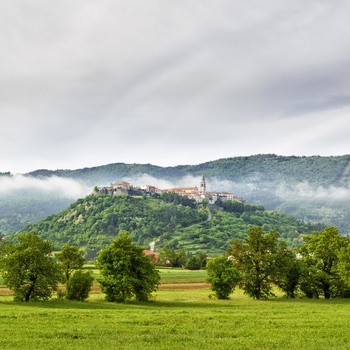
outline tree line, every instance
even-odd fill
[[[20,236],[18,244],[11,244],[1,241],[0,250],[0,271],[5,283],[14,293],[15,300],[20,301],[25,301],[43,299],[47,299],[51,297],[53,291],[57,291],[60,297],[64,296],[68,299],[75,300],[82,300],[86,299],[93,282],[93,277],[90,271],[85,272],[82,270],[85,260],[83,257],[83,251],[77,247],[64,245],[60,251],[53,257],[53,243],[36,235],[31,233]],[[58,288],[58,283],[63,283],[65,286],[65,292],[61,292]]]
[[[234,239],[225,257],[218,256],[207,262],[208,280],[216,296],[221,299],[228,298],[238,284],[248,296],[258,299],[265,299],[274,295],[273,290],[274,284],[284,292],[286,297],[293,298],[298,295],[305,296],[309,298],[318,298],[322,296],[326,299],[338,297],[350,297],[350,239],[339,234],[338,229],[333,227],[327,227],[322,231],[315,231],[309,236],[303,236],[304,243],[300,248],[294,249],[289,248],[285,242],[279,238],[279,233],[272,230],[266,233],[258,226],[249,229],[247,239]]]
[[[56,254],[52,253],[53,247],[52,243],[33,233],[21,235],[17,244],[10,244],[0,240],[0,272],[4,282],[14,294],[14,300],[18,301],[45,300],[51,298],[53,292],[57,292],[57,297],[72,300],[84,300],[88,298],[94,279],[91,271],[83,271],[84,259],[82,250],[75,246],[63,245],[60,251]],[[100,252],[96,264],[100,271],[101,276],[98,281],[108,301],[122,302],[128,299],[134,298],[140,301],[147,301],[151,296],[152,292],[156,290],[159,284],[160,276],[149,256],[144,255],[142,247],[135,246],[126,231],[115,239],[110,245]],[[59,282],[65,286],[64,290],[59,289]]]
[[[323,297],[327,299],[339,297],[350,297],[350,239],[339,234],[337,228],[327,227],[322,231],[313,231],[311,235],[305,236],[303,245],[299,248],[291,249],[284,240],[279,239],[279,232],[272,230],[266,232],[259,226],[249,228],[247,237],[243,239],[233,239],[226,255],[209,259],[204,252],[187,259],[187,267],[206,268],[208,275],[207,281],[218,299],[227,299],[237,286],[243,289],[245,294],[256,299],[265,299],[274,296],[273,287],[277,286],[289,298],[300,296],[311,298]],[[14,293],[15,300],[25,301],[50,298],[53,291],[58,291],[58,296],[73,300],[83,300],[87,298],[93,282],[91,272],[81,270],[85,262],[82,250],[75,246],[64,245],[58,253],[52,254],[52,243],[32,233],[19,236],[19,243],[13,244],[1,241],[0,250],[0,271],[5,283]],[[99,253],[96,263],[101,275],[98,281],[108,301],[121,302],[134,298],[141,301],[147,301],[160,284],[160,277],[155,265],[150,258],[143,253],[143,248],[135,245],[127,232],[123,232]],[[169,262],[177,267],[186,256],[186,251],[164,249],[161,253],[161,261]],[[65,287],[64,292],[58,289],[58,283],[63,283]]]

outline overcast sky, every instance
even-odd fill
[[[118,162],[164,165],[194,164],[226,157],[267,153],[286,155],[341,155],[350,153],[350,40],[350,1],[302,0],[247,0],[243,1],[223,0],[51,0],[0,0],[0,171],[26,172],[38,169],[74,169]]]

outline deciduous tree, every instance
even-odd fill
[[[187,258],[186,251],[183,249],[177,249],[165,248],[161,250],[159,258],[161,263],[165,265],[168,265],[174,267],[181,267],[185,265],[186,265]]]
[[[67,284],[70,278],[70,277],[74,270],[78,270],[82,268],[85,262],[83,255],[85,253],[76,246],[69,246],[68,244],[64,244],[59,252],[54,256],[58,259],[59,264],[63,271],[65,278]]]
[[[234,291],[235,286],[237,285],[240,280],[240,274],[234,266],[233,262],[226,257],[216,257],[208,261],[207,266],[207,271],[208,275],[207,282],[211,284],[211,289],[215,294],[218,299],[228,299],[230,294]]]
[[[296,254],[293,250],[286,249],[283,261],[283,264],[280,264],[280,267],[277,272],[274,279],[275,284],[285,293],[285,297],[290,298],[295,298],[297,292],[302,279],[303,274],[304,270],[304,266],[302,261],[297,259]]]
[[[150,257],[145,255],[142,248],[133,244],[127,232],[125,232],[118,237],[106,248],[101,251],[97,259],[97,266],[100,270],[101,277],[99,281],[108,301],[117,302],[123,302],[129,299],[134,298],[140,301],[148,301],[152,293],[157,289],[160,281],[160,276],[154,265],[151,261]]]
[[[186,268],[192,270],[198,270],[202,269],[206,267],[207,259],[207,254],[203,252],[199,251],[197,254],[189,258],[186,263]]]
[[[0,267],[5,284],[14,291],[15,299],[21,301],[26,301],[40,299],[48,299],[51,295],[53,290],[57,290],[58,281],[61,279],[61,274],[57,264],[52,255],[52,250],[53,246],[51,242],[44,240],[40,237],[31,233],[20,236],[18,244],[8,244],[4,245],[0,263]]]
[[[257,226],[249,229],[247,238],[243,240],[235,239],[232,242],[232,246],[228,251],[236,267],[242,275],[241,285],[244,290],[245,294],[257,299],[265,299],[273,295],[271,284],[279,271],[283,265],[287,250],[285,244],[280,244],[278,240],[279,235],[278,232],[272,230],[268,233],[264,233],[261,227]]]
[[[310,281],[310,286],[316,287],[319,291],[319,294],[323,294],[324,298],[327,299],[341,295],[346,286],[341,275],[341,270],[339,270],[339,261],[341,260],[341,269],[342,269],[347,258],[346,254],[348,243],[346,237],[340,235],[337,228],[333,227],[327,227],[322,231],[315,231],[309,236],[304,237],[305,244],[300,248],[300,252],[302,255],[302,259],[309,268],[308,275],[312,277]],[[314,294],[317,297],[318,292]]]
[[[56,255],[59,265],[62,270],[64,275],[64,279],[66,286],[66,291],[65,295],[67,299],[74,300],[85,300],[88,296],[92,286],[93,282],[93,276],[89,271],[85,272],[82,271],[82,268],[85,262],[83,255],[84,251],[79,249],[77,246],[71,246],[64,244],[61,249]]]
[[[67,283],[66,298],[70,300],[75,300],[82,301],[88,298],[93,282],[94,278],[92,275],[91,271],[76,270],[72,275]]]

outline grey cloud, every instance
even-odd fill
[[[296,105],[290,110],[288,111],[287,115],[301,115],[305,113],[311,113],[309,112],[328,110],[337,109],[350,106],[350,95],[345,95],[333,96],[331,95],[326,98],[327,99],[315,101],[308,101],[302,104]]]
[[[3,171],[27,171],[42,167],[57,168],[74,168],[120,161],[162,164],[196,163],[214,158],[261,153],[312,154],[346,153],[350,146],[345,136],[337,137],[344,126],[345,109],[349,106],[348,48],[350,33],[347,16],[350,6],[346,1],[325,2],[279,1],[275,0],[235,2],[229,1],[138,1],[55,1],[50,3],[40,0],[20,1],[0,4],[0,56],[2,63],[0,70],[0,116],[7,128],[0,131],[0,152]],[[316,120],[323,139],[338,140],[336,144],[325,144],[312,128]],[[339,123],[335,129],[328,126],[332,119]],[[309,138],[299,140],[301,133]]]

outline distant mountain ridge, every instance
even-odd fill
[[[149,164],[135,164],[117,163],[93,167],[74,170],[38,170],[25,174],[30,176],[39,177],[55,176],[72,178],[84,181],[92,185],[115,181],[116,177],[123,178],[143,174],[147,174],[156,178],[173,179],[177,179],[187,175],[198,176],[205,174],[207,178],[214,177],[221,179],[225,179],[237,182],[244,182],[247,178],[254,180],[258,177],[263,180],[275,180],[287,179],[295,182],[308,181],[311,183],[326,185],[342,185],[350,180],[350,155],[322,157],[320,156],[281,156],[273,154],[262,154],[243,157],[224,158],[195,165],[181,165],[169,167],[162,167]]]

